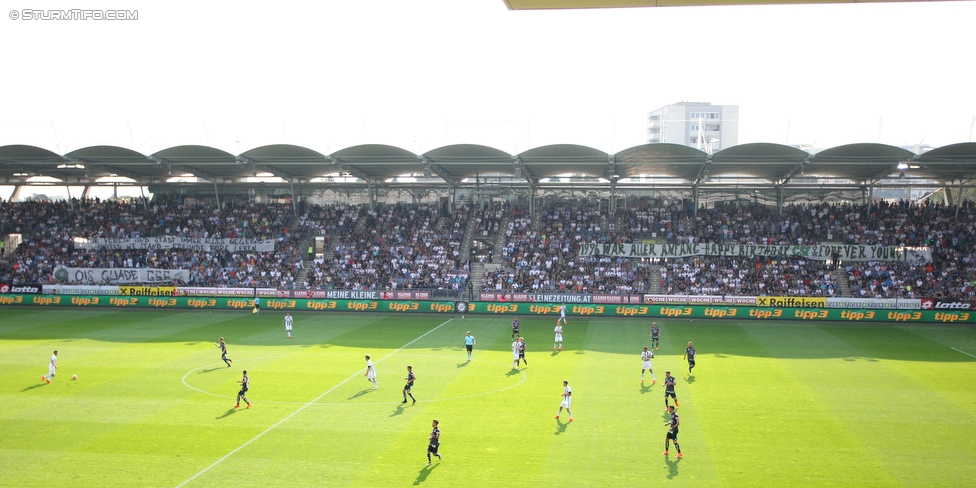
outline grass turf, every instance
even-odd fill
[[[0,453],[3,464],[2,486],[224,486],[244,483],[262,486],[636,486],[967,486],[976,478],[976,333],[970,326],[893,326],[780,322],[659,320],[663,338],[654,363],[658,384],[640,384],[640,349],[649,343],[647,320],[570,317],[562,353],[552,352],[553,318],[521,317],[530,366],[511,370],[510,317],[295,313],[295,339],[286,338],[280,313],[137,311],[10,308],[0,310]],[[662,379],[667,368],[677,377],[683,459],[661,456],[666,431]],[[443,461],[426,468],[427,438],[432,418],[441,420]],[[573,386],[575,423],[555,420],[564,378]],[[242,369],[249,369],[251,410],[232,409]],[[407,364],[415,367],[417,404],[400,405]],[[39,381],[52,350],[60,350],[58,375],[50,385]],[[681,356],[689,339],[700,352],[695,376],[689,376]],[[380,388],[375,392],[364,377],[365,353],[376,363]],[[213,342],[224,335],[234,366],[225,367]],[[462,338],[469,329],[478,340],[472,361],[467,363]]]

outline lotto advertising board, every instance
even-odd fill
[[[640,317],[659,319],[697,319],[774,320],[927,323],[976,323],[976,312],[948,309],[944,310],[807,308],[662,304],[629,305],[625,304],[567,304],[567,316]],[[560,304],[550,303],[390,301],[269,298],[262,301],[263,310],[414,313],[544,316],[558,317]],[[253,299],[220,297],[169,297],[6,294],[0,296],[0,306],[79,307],[115,307],[231,310],[235,309],[250,310],[253,306]]]
[[[768,307],[678,305],[669,304],[643,305],[567,304],[567,316],[644,317],[658,319],[696,319],[778,320],[881,322],[956,323],[976,323],[976,313],[962,310],[942,311],[907,310],[831,309]],[[545,303],[511,303],[471,302],[467,304],[467,314],[515,315],[529,316],[544,315],[559,316],[559,304]]]
[[[0,295],[0,306],[12,306],[21,305],[47,307],[90,307],[109,308],[113,307],[146,308],[154,308],[231,310],[235,309],[250,310],[254,307],[254,300],[250,298],[215,297],[155,296],[32,295],[18,294]],[[284,299],[268,298],[262,300],[262,310],[327,311],[358,312],[435,313],[455,313],[455,302],[401,301],[342,300]]]

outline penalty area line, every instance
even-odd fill
[[[976,355],[969,353],[955,347],[951,347],[950,345],[950,348],[956,351],[971,357],[976,358]]]
[[[333,391],[354,378],[358,377],[363,370],[361,370],[334,386],[311,401],[303,405],[290,414],[285,417],[243,444],[222,457],[180,484],[175,488],[181,488],[221,463],[242,449],[246,447],[283,423],[296,415]],[[402,350],[454,320],[451,318],[421,335],[394,351],[376,361],[378,363]]]

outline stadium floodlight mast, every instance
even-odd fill
[[[716,138],[710,138],[706,143],[706,153],[709,155],[713,154],[714,150],[714,146],[712,145],[717,145],[720,141],[720,139]]]

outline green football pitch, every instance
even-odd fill
[[[512,370],[511,316],[467,316],[295,313],[294,339],[286,338],[281,312],[223,312],[7,308],[0,311],[0,481],[1,486],[628,486],[972,486],[976,481],[976,331],[972,327],[933,325],[889,326],[829,323],[660,320],[662,339],[653,364],[658,383],[640,383],[640,350],[649,344],[649,320],[570,317],[562,352],[552,351],[554,318],[521,317],[529,365]],[[662,379],[667,368],[677,377],[682,457],[662,456],[666,431]],[[442,460],[427,466],[426,450],[432,419],[440,420]],[[555,419],[565,379],[573,389],[573,423]],[[243,369],[249,370],[251,409],[233,409]],[[401,404],[407,364],[416,370],[415,403]],[[698,348],[698,365],[691,377],[681,356],[689,340]],[[59,350],[58,373],[50,385],[41,380],[54,349]],[[376,365],[379,387],[375,392],[364,375],[367,353]],[[462,338],[469,329],[477,340],[472,360],[467,362]],[[213,342],[224,336],[233,365],[227,368]]]

